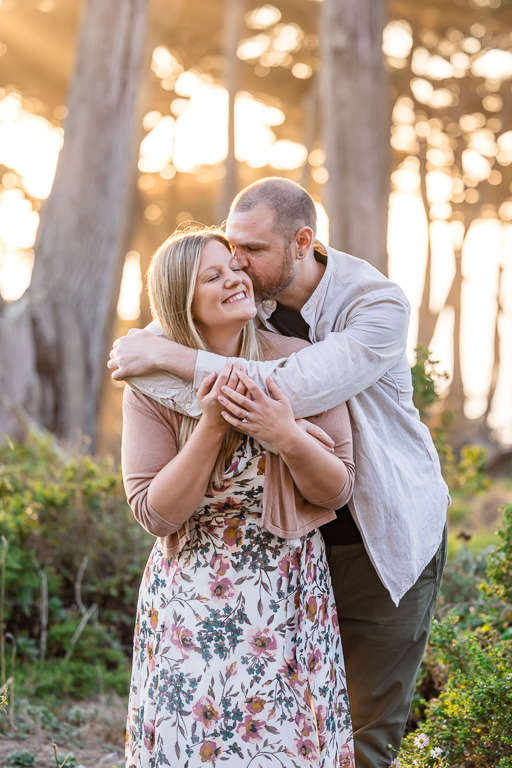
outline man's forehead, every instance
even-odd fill
[[[261,205],[246,211],[235,211],[229,214],[226,223],[226,235],[230,241],[237,240],[256,240],[267,241],[273,232],[273,222],[274,214],[272,210],[266,206]]]

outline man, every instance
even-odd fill
[[[242,361],[250,377],[263,388],[270,373],[291,401],[297,418],[313,415],[347,401],[353,430],[356,476],[353,497],[348,506],[338,511],[336,520],[322,528],[332,576],[347,669],[347,684],[353,722],[357,768],[388,768],[394,756],[388,746],[399,747],[437,599],[446,552],[445,527],[448,492],[428,429],[421,422],[412,401],[411,374],[405,351],[409,314],[408,302],[400,289],[365,262],[315,243],[316,211],[310,195],[292,181],[269,177],[246,188],[233,201],[225,229],[241,267],[251,276],[259,300],[258,319],[268,329],[311,340],[312,344],[286,360],[267,362]],[[194,383],[185,398],[176,396],[171,377],[160,372],[130,380],[133,386],[183,413],[199,414],[192,390],[212,370],[221,371],[227,359],[205,352],[186,349],[146,330],[116,341],[108,364],[117,379],[163,368]]]

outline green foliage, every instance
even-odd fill
[[[460,599],[444,618],[434,622],[428,650],[424,661],[419,688],[425,692],[430,690],[430,697],[415,703],[421,719],[417,730],[407,735],[400,753],[400,762],[394,762],[404,768],[416,766],[445,765],[451,768],[512,768],[512,504],[504,509],[503,521],[498,533],[500,544],[489,556],[483,579],[476,589],[468,589],[472,575],[475,586],[481,577],[485,553],[476,556],[463,547],[458,551],[459,558],[452,567],[453,583],[443,586],[445,602],[447,592],[454,599],[458,587],[461,591]],[[438,755],[431,755],[432,744],[441,751]],[[424,745],[417,745],[420,734]]]
[[[49,440],[31,437],[24,445],[7,444],[0,448],[0,461],[3,471],[0,481],[0,524],[8,545],[5,572],[5,629],[16,638],[18,662],[15,687],[39,695],[72,694],[76,699],[109,687],[126,694],[137,593],[143,568],[152,540],[136,523],[126,503],[120,472],[105,463],[99,464],[89,456],[66,459],[53,448]]]
[[[445,372],[439,372],[437,368],[439,361],[431,359],[429,350],[424,345],[419,345],[415,350],[417,355],[415,364],[411,367],[412,381],[414,393],[414,402],[420,414],[422,420],[428,419],[431,414],[432,407],[439,399],[437,391],[437,385],[439,381],[446,380],[449,375]]]
[[[36,765],[36,755],[27,750],[19,751],[14,750],[9,752],[5,759],[4,765],[8,768],[29,768]]]
[[[440,400],[437,389],[439,382],[448,379],[448,373],[438,371],[439,360],[432,360],[430,351],[423,344],[416,347],[417,359],[411,370],[414,394],[413,398],[421,419],[428,424],[441,460],[444,477],[452,492],[461,490],[468,495],[489,488],[490,480],[486,473],[487,465],[487,452],[484,447],[476,445],[467,445],[461,449],[459,457],[456,457],[447,439],[447,430],[454,414],[446,411],[437,416],[435,422],[432,416],[433,406]]]
[[[512,642],[503,639],[486,624],[476,631],[466,629],[458,630],[457,616],[451,615],[443,621],[434,623],[427,662],[431,674],[441,687],[440,695],[426,704],[426,717],[419,729],[441,749],[450,768],[488,768],[505,765],[504,759],[512,760]],[[406,767],[416,751],[414,741],[418,733],[413,733],[406,738],[400,764]]]
[[[512,505],[508,504],[503,507],[503,522],[497,533],[499,540],[498,546],[490,556],[487,572],[490,581],[481,585],[482,592],[490,599],[494,598],[505,603],[512,603]]]

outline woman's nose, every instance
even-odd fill
[[[241,272],[237,271],[229,270],[229,271],[226,278],[226,283],[229,285],[237,284],[242,282]]]

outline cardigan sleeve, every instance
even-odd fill
[[[123,402],[122,468],[123,480],[128,502],[136,519],[145,530],[157,537],[166,537],[182,528],[182,523],[176,524],[161,517],[148,501],[148,490],[152,480],[164,466],[177,455],[179,444],[179,418],[176,413],[165,408],[149,398],[125,386]]]
[[[352,495],[355,475],[355,466],[353,452],[352,432],[348,408],[345,402],[315,416],[310,416],[307,420],[321,428],[325,432],[334,440],[334,453],[344,464],[347,471],[347,480],[337,496],[320,502],[316,501],[315,505],[334,510],[338,509],[348,502]],[[306,347],[312,346],[309,342],[295,338],[284,337],[267,331],[260,330],[259,333],[263,348],[265,360],[279,359],[295,353]]]

